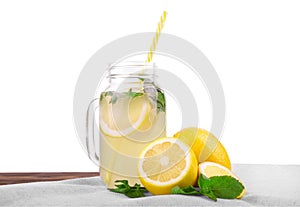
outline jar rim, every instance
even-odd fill
[[[155,67],[156,64],[154,62],[150,62],[149,64],[149,62],[141,61],[124,61],[122,62],[116,63],[112,63],[109,65],[109,69],[113,68],[126,67],[139,67],[143,66],[150,67]]]
[[[151,63],[140,61],[126,61],[119,63],[115,64],[111,64],[109,68],[108,69],[108,78],[114,79],[117,78],[137,78],[150,79],[154,79],[156,76],[155,69],[156,71],[156,66],[154,62],[149,62]]]

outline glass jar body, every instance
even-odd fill
[[[110,188],[114,187],[114,181],[119,180],[128,180],[130,184],[140,183],[138,176],[137,167],[140,155],[143,148],[148,144],[158,138],[166,136],[166,106],[164,92],[155,83],[155,69],[151,66],[147,66],[140,64],[135,65],[124,65],[110,68],[109,79],[109,85],[100,95],[99,125],[100,133],[100,175],[105,184]]]

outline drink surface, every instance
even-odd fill
[[[147,93],[142,91],[134,92],[131,89],[127,92],[120,93],[116,92],[102,92],[100,99],[100,174],[102,179],[106,184],[110,188],[114,187],[114,180],[128,180],[130,184],[140,183],[137,172],[137,165],[140,154],[143,148],[150,142],[158,138],[166,135],[166,123],[165,100],[164,94],[158,89]]]

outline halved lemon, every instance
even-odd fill
[[[202,174],[207,177],[209,178],[215,176],[223,176],[225,175],[230,176],[236,179],[242,183],[240,179],[231,171],[227,168],[217,163],[211,162],[204,162],[200,164],[199,165],[199,177],[201,173]],[[237,198],[241,198],[245,193],[245,188],[238,197],[237,195]]]
[[[141,183],[145,186],[147,190],[153,194],[167,194],[171,193],[171,189],[176,186],[184,187],[189,185],[193,185],[197,178],[198,165],[197,160],[193,151],[189,149],[189,147],[178,139],[170,138],[161,138],[147,145],[141,153],[140,158],[138,165],[138,170],[139,176]]]
[[[150,115],[151,109],[151,105],[147,96],[143,95],[141,96],[132,98],[128,96],[119,97],[115,103],[112,103],[112,97],[108,96],[103,99],[100,104],[100,128],[103,133],[109,136],[114,137],[122,137],[127,135],[136,130],[145,130],[151,127],[151,123],[152,124]]]

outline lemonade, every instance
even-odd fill
[[[114,182],[117,180],[128,180],[130,184],[140,183],[138,176],[137,166],[142,149],[150,142],[160,137],[165,136],[166,130],[165,98],[163,92],[157,88],[148,91],[134,88],[130,88],[127,92],[119,92],[107,91],[102,93],[100,99],[100,155],[100,175],[102,179],[109,188],[114,187]]]

